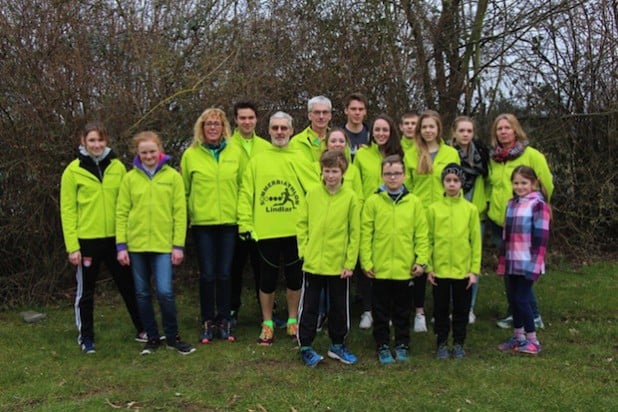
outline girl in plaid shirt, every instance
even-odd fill
[[[510,339],[499,345],[499,351],[512,350],[516,352],[537,355],[541,350],[541,346],[537,338],[533,313],[530,305],[533,284],[545,270],[545,262],[546,248],[549,236],[549,226],[551,215],[550,209],[545,200],[544,188],[533,169],[527,166],[517,166],[511,175],[514,197],[507,205],[506,216],[502,239],[502,248],[500,253],[497,273],[502,276],[507,275],[507,297],[513,309],[513,320],[514,334]]]

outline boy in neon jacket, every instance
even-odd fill
[[[372,313],[374,322],[373,327],[373,335],[377,345],[379,363],[386,364],[394,362],[389,345],[389,321],[392,321],[395,331],[395,345],[396,361],[408,362],[410,318],[410,288],[412,278],[423,274],[429,259],[429,252],[425,211],[419,199],[408,191],[403,183],[405,175],[403,162],[399,156],[393,155],[385,158],[382,164],[383,185],[365,201],[362,214],[360,258],[362,268],[367,276],[373,279],[373,300]]]
[[[360,202],[352,189],[343,185],[342,181],[347,165],[345,154],[341,151],[330,151],[323,154],[320,160],[324,184],[316,187],[307,194],[305,202],[301,202],[297,224],[297,240],[299,257],[303,260],[304,282],[303,294],[299,311],[299,338],[301,359],[311,368],[323,359],[311,346],[315,337],[318,320],[321,291],[327,287],[328,292],[328,327],[331,343],[327,356],[347,364],[354,364],[358,359],[344,347],[344,340],[349,330],[349,279],[352,275],[358,256],[360,233]]]
[[[169,156],[164,155],[159,137],[153,132],[146,131],[138,134],[134,137],[136,152],[134,167],[123,179],[118,197],[116,212],[117,260],[124,266],[131,264],[138,305],[148,336],[142,355],[153,353],[159,346],[160,339],[152,303],[150,277],[154,277],[159,305],[168,348],[177,350],[182,356],[196,351],[193,346],[182,341],[179,336],[173,285],[172,265],[178,265],[183,261],[186,230],[186,207],[184,187],[180,174],[168,165]]]
[[[444,197],[429,206],[427,213],[431,254],[428,279],[433,286],[435,330],[437,342],[437,357],[442,360],[451,356],[447,347],[449,331],[449,308],[451,300],[453,304],[452,317],[453,349],[453,357],[460,358],[466,356],[463,349],[471,301],[471,287],[477,280],[481,262],[481,234],[478,208],[463,197],[461,190],[464,178],[464,171],[458,164],[450,163],[443,170],[442,175],[445,191]]]

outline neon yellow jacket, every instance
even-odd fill
[[[528,146],[518,158],[502,163],[496,162],[490,158],[489,171],[489,182],[490,188],[488,216],[493,222],[500,226],[504,226],[505,213],[508,202],[513,196],[511,177],[512,172],[517,166],[524,165],[528,166],[535,170],[537,176],[541,181],[546,190],[548,197],[547,202],[549,202],[554,190],[553,178],[547,162],[545,156],[537,150]]]
[[[323,139],[319,144],[315,144],[315,140],[318,138],[318,134],[309,126],[291,138],[289,145],[289,148],[298,151],[299,156],[303,158],[306,161],[310,163],[319,161],[321,155],[325,149],[325,145]]]
[[[295,150],[288,148],[279,148],[271,145],[268,149],[257,155],[250,160],[243,176],[238,205],[238,215],[239,233],[249,232],[254,240],[259,240],[292,236],[296,236],[296,224],[300,203],[304,201],[305,193],[319,184],[319,179],[312,164],[303,161],[298,156]]]
[[[219,161],[203,146],[192,146],[185,150],[181,159],[181,172],[184,183],[189,213],[189,218],[191,225],[205,225],[236,224],[238,196],[243,171],[246,164],[246,158],[239,146],[234,144],[229,144],[220,152]]]
[[[356,154],[354,158],[354,164],[357,168],[359,172],[363,190],[363,197],[366,201],[369,197],[369,196],[375,193],[382,184],[381,166],[383,158],[376,143],[370,145],[361,147]]]
[[[62,174],[60,192],[60,206],[62,226],[66,250],[70,254],[80,249],[79,239],[93,239],[115,237],[115,212],[117,196],[121,181],[126,173],[125,167],[118,159],[112,159],[104,172],[102,181],[89,171],[80,166],[80,159],[78,158],[69,163]]]
[[[404,153],[408,150],[413,149],[411,148],[415,147],[415,143],[414,139],[409,139],[405,137],[402,136],[400,143],[401,143],[401,146],[404,151]]]
[[[300,203],[299,214],[296,229],[299,258],[304,259],[303,270],[310,273],[322,275],[340,275],[343,268],[354,270],[358,256],[360,236],[360,221],[361,205],[356,195],[350,188],[343,186],[334,194],[330,194],[325,186],[321,185],[312,189],[306,196],[305,201]]]
[[[416,146],[405,152],[406,180],[405,184],[408,189],[420,199],[425,209],[432,203],[442,198],[444,192],[441,174],[445,166],[450,163],[460,164],[460,160],[458,152],[453,148],[442,143],[433,161],[432,174],[418,174],[417,170],[419,158]]]
[[[119,250],[127,248],[130,252],[141,252],[170,253],[174,247],[179,248],[184,247],[187,224],[185,194],[183,182],[179,173],[167,164],[163,164],[151,179],[144,171],[137,167],[133,168],[123,179],[119,192],[116,213],[116,243]]]
[[[429,244],[431,255],[428,271],[433,272],[436,277],[440,278],[463,279],[471,272],[476,274],[480,273],[482,246],[479,213],[477,207],[461,196],[455,198],[446,196],[430,205],[427,211],[427,217],[429,232]]]
[[[406,190],[396,203],[386,192],[381,190],[367,198],[363,207],[361,222],[361,235],[360,260],[362,268],[366,270],[373,269],[376,279],[406,280],[411,278],[411,270],[414,264],[422,265],[429,263],[429,251],[426,213],[419,199]]]
[[[239,146],[242,150],[244,156],[245,164],[247,163],[250,158],[254,156],[263,151],[271,146],[270,142],[266,140],[254,133],[253,137],[250,139],[252,143],[251,152],[247,152],[247,148],[243,143],[245,140],[236,128],[232,136],[228,140],[228,144],[233,144]]]

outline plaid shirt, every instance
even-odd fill
[[[542,196],[537,190],[524,197],[516,197],[510,200],[507,206],[505,225],[503,231],[502,249],[499,256],[498,275],[521,275],[534,282],[545,270],[545,261],[546,249],[549,237],[550,211]]]

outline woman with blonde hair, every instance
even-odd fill
[[[239,188],[245,161],[238,145],[227,144],[231,133],[230,125],[223,111],[217,108],[209,108],[200,115],[195,123],[193,143],[183,154],[181,161],[181,172],[185,186],[191,229],[196,246],[200,275],[199,287],[202,328],[200,342],[204,344],[212,342],[217,331],[221,339],[233,342],[235,338],[232,329],[230,308],[231,290],[231,267],[238,230],[236,212]]]

